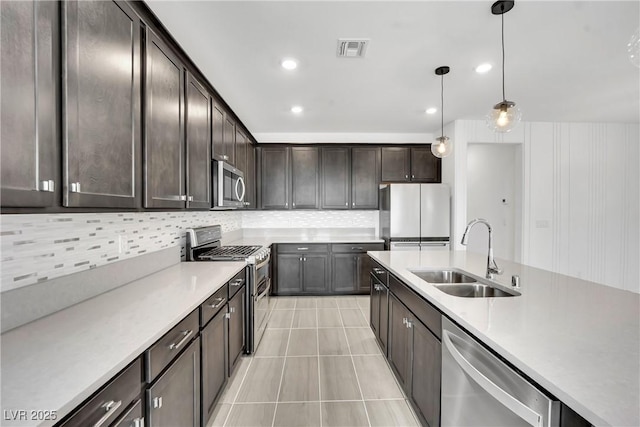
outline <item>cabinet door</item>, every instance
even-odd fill
[[[64,42],[63,97],[65,115],[63,127],[64,180],[63,205],[77,207],[136,207],[139,201],[137,184],[140,144],[140,26],[138,17],[127,4],[110,1],[76,1],[64,3]]]
[[[436,427],[440,425],[440,393],[441,371],[441,342],[419,321],[415,320],[411,324],[413,339],[411,363],[411,387],[409,395],[418,411],[418,415],[431,427]]]
[[[147,391],[148,426],[155,427],[196,426],[200,425],[200,338],[196,338],[174,362]]]
[[[328,265],[328,254],[318,254],[308,253],[303,255],[302,270],[303,268],[303,291],[306,293],[327,293],[330,289]]]
[[[184,103],[184,74],[182,65],[175,54],[153,31],[149,29],[147,41],[146,74],[145,167],[145,208],[185,208],[186,195],[184,181],[183,117]]]
[[[58,2],[39,2],[1,1],[0,5],[1,31],[0,68],[0,150],[0,182],[2,206],[35,207],[53,206],[56,200],[54,190],[61,184],[57,180],[58,149],[57,116],[57,66]]]
[[[399,382],[406,391],[409,383],[410,351],[410,338],[409,329],[406,323],[409,319],[410,313],[407,308],[392,295],[389,296],[389,334],[388,357],[390,364],[394,371]]]
[[[214,410],[216,402],[227,381],[227,353],[228,343],[226,319],[227,309],[223,308],[206,326],[201,332],[202,362],[201,360],[202,390],[202,415],[203,425],[206,425]]]
[[[246,287],[244,287],[234,295],[229,302],[229,311],[228,332],[229,336],[228,357],[228,373],[229,377],[233,373],[241,355],[245,347],[245,323],[244,308],[246,292]]]
[[[322,209],[349,209],[350,184],[350,148],[322,147]]]
[[[257,186],[256,173],[256,147],[251,143],[247,143],[246,152],[247,150],[247,162],[245,174],[246,191],[245,202],[249,204],[245,205],[249,209],[256,209],[256,190]]]
[[[261,209],[289,209],[289,187],[288,182],[289,160],[289,149],[285,147],[266,147],[260,149],[261,153],[260,158],[260,167],[261,175],[260,179],[261,193]]]
[[[187,208],[203,208],[207,209],[211,207],[211,129],[211,101],[207,90],[188,72],[187,79],[186,114],[187,166]]]
[[[226,112],[224,121],[223,132],[223,141],[225,157],[226,162],[230,164],[235,166],[236,162],[235,154],[236,128],[234,119]]]
[[[370,257],[366,253],[362,253],[357,255],[357,264],[356,268],[357,274],[354,290],[358,292],[368,294],[370,290],[369,277],[370,272],[373,267],[373,263]]]
[[[410,182],[410,150],[406,147],[383,147],[381,150],[381,182]]]
[[[380,293],[380,301],[379,305],[380,309],[379,322],[379,330],[378,339],[382,349],[383,354],[388,355],[389,322],[390,324],[389,311],[389,306],[390,294],[388,288],[382,285]]]
[[[441,183],[441,160],[433,155],[429,144],[425,147],[419,147],[411,148],[411,180],[415,182],[437,183]]]
[[[212,105],[212,156],[217,160],[224,161],[225,152],[224,139],[224,110],[215,100]]]
[[[278,254],[277,259],[277,283],[276,290],[278,294],[283,294],[302,293],[302,272],[301,268],[302,260],[302,254]]]
[[[379,335],[380,315],[380,289],[381,285],[369,274],[370,290],[370,326],[377,339]]]
[[[332,291],[340,293],[353,293],[358,287],[358,260],[361,254],[351,253],[332,254]]]
[[[292,209],[311,209],[318,208],[319,204],[319,155],[317,147],[291,147],[291,179]]]
[[[380,178],[380,159],[381,153],[380,148],[376,147],[353,147],[351,153],[351,209],[378,209],[378,201]],[[368,289],[368,279],[366,284]]]
[[[246,158],[246,137],[244,132],[240,129],[236,127],[235,138],[235,167],[244,173],[246,178],[246,167],[247,163]]]

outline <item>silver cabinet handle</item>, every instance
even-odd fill
[[[363,247],[351,247],[351,250],[363,250]]]
[[[307,247],[298,247],[297,250],[302,250],[304,251],[310,249]]]
[[[226,160],[230,159],[229,158],[228,155],[223,155],[223,159]]]
[[[385,271],[379,268],[373,268],[373,272],[376,274],[383,274],[384,272]]]
[[[295,207],[296,205],[294,201],[292,204],[292,207]]]
[[[142,418],[137,418],[133,420],[132,425],[132,427],[144,427],[144,417],[140,417]]]
[[[348,207],[348,202],[346,202],[345,205],[346,206]]]
[[[230,317],[230,313],[225,313],[224,318],[229,319],[230,319],[231,315]]]
[[[180,195],[179,198],[180,201],[187,201],[187,196],[185,195]]]
[[[155,397],[153,400],[153,408],[161,408],[163,403],[162,402],[162,397]]]
[[[105,414],[95,423],[93,427],[99,427],[103,425],[116,411],[122,404],[122,401],[116,401],[110,401],[101,406],[105,411]]]
[[[193,331],[192,330],[188,330],[182,332],[183,337],[182,338],[179,342],[170,344],[168,347],[171,351],[178,348],[184,344],[193,333]]]
[[[408,179],[410,177],[407,175],[405,175],[405,179]]]
[[[355,203],[352,203],[352,207],[355,207]]]
[[[189,202],[193,202],[194,201],[194,197],[192,196],[188,196],[188,200]]]
[[[407,320],[406,325],[406,327],[410,329],[411,327],[412,329],[413,323],[411,320]]]
[[[415,179],[415,175],[412,174],[411,178],[412,176],[412,179]]]
[[[218,301],[217,304],[208,304],[208,307],[215,309],[219,307],[225,303],[226,302],[225,298],[217,298],[216,301]]]
[[[229,283],[230,286],[237,286],[241,285],[244,281],[244,279],[240,279],[242,278],[238,279],[237,279]]]
[[[79,182],[75,182],[70,184],[69,191],[72,192],[76,193],[81,192],[81,186]]]
[[[288,207],[288,202],[285,202],[285,207]]]
[[[230,307],[230,313],[235,313],[235,307]]]
[[[442,334],[442,341],[446,349],[461,369],[478,385],[505,407],[530,425],[541,427],[543,424],[543,417],[532,409],[521,402],[492,381],[480,371],[468,360],[462,355],[450,337],[460,337],[446,330]]]
[[[302,262],[302,257],[301,258],[300,256],[299,261]]]
[[[55,188],[55,184],[53,180],[42,180],[41,182],[40,180],[39,190],[38,188],[39,191],[48,192],[54,192]]]
[[[407,322],[407,318],[406,317],[402,319],[402,322],[405,326]]]

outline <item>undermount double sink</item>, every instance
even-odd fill
[[[433,285],[436,289],[453,296],[469,298],[496,297],[508,297],[521,295],[519,292],[485,280],[474,277],[463,271],[454,269],[432,270],[409,269],[409,271],[428,283]]]

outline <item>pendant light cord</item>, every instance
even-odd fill
[[[444,108],[444,99],[443,94],[444,88],[443,81],[444,75],[441,75],[441,136],[443,139],[444,140],[443,122]]]
[[[505,57],[504,34],[504,5],[501,5],[502,12],[501,17],[501,21],[502,25],[501,30],[501,36],[502,56],[502,83],[503,101],[506,102],[505,87]]]

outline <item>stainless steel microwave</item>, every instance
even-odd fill
[[[246,189],[243,172],[224,162],[214,160],[212,170],[212,202],[213,204],[212,209],[218,209],[241,208],[245,206],[244,200]]]

